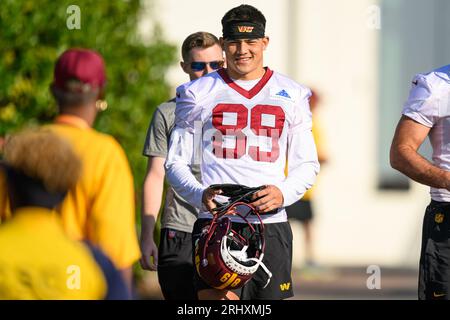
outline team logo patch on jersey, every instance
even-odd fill
[[[283,89],[284,90],[282,90],[275,95],[280,96],[287,98],[291,98],[289,94]]]
[[[294,95],[286,89],[281,88],[277,87],[279,88],[271,88],[270,91],[270,96],[277,99],[289,101],[294,102],[295,100],[295,95]]]

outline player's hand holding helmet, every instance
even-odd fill
[[[239,202],[242,202],[248,204],[256,200],[252,199],[252,198],[255,193],[265,188],[265,186],[253,187],[248,187],[243,185],[235,184],[216,184],[209,187],[212,191],[219,191],[219,198],[221,195],[224,199],[224,201],[220,201],[217,196],[212,200],[216,206],[211,210],[213,214],[217,214],[221,215],[227,213],[231,207],[235,207],[234,205]],[[251,210],[256,211],[253,206]]]
[[[229,198],[223,202],[213,199],[216,206],[213,210],[214,216],[210,223],[203,228],[202,233],[195,246],[195,263],[198,274],[207,284],[218,289],[236,289],[241,287],[250,280],[260,266],[265,270],[268,276],[268,285],[272,274],[262,262],[264,254],[264,225],[259,215],[251,204],[253,194],[265,187],[252,188],[240,185],[225,184],[209,186],[210,191],[220,190],[219,194]],[[230,214],[240,216],[243,221],[242,225],[245,231],[236,228],[232,223],[230,218]],[[253,213],[260,221],[256,224],[251,224],[246,217]]]

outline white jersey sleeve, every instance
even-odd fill
[[[191,170],[191,166],[195,161],[194,145],[195,141],[195,125],[196,121],[200,121],[200,113],[193,94],[186,89],[185,86],[180,86],[177,90],[177,105],[175,113],[175,127],[171,135],[169,147],[169,152],[165,163],[166,173],[166,177],[171,185],[179,195],[185,199],[188,203],[197,208],[202,208],[202,198],[203,192],[206,188],[196,179]]]
[[[420,123],[421,124],[430,128],[434,126],[439,117],[439,104],[437,103],[436,90],[433,95],[433,91],[432,86],[424,75],[419,74],[415,76],[412,82],[413,85],[410,91],[409,97],[403,108],[403,114],[408,117]]]
[[[312,186],[319,171],[320,167],[317,157],[317,153],[312,132],[312,115],[309,106],[309,99],[311,92],[308,88],[297,105],[294,121],[290,127],[288,133],[288,148],[287,152],[288,170],[288,174],[286,178],[283,182],[276,185],[282,192],[284,199],[284,206],[288,206],[299,200]]]
[[[189,83],[182,85],[177,88],[176,97],[175,122],[175,126],[186,129],[193,132],[194,128],[194,122],[196,119],[200,120],[200,115],[201,109],[196,103],[196,99],[195,95],[189,88]]]

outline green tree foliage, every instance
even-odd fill
[[[155,25],[150,43],[143,43],[139,37],[137,28],[144,0],[116,0],[112,1],[78,0],[1,0],[0,5],[0,137],[23,126],[50,122],[56,113],[56,106],[48,89],[52,81],[54,64],[58,56],[65,50],[71,47],[93,48],[102,54],[106,62],[107,76],[106,98],[109,107],[99,118],[96,123],[96,129],[114,136],[125,149],[131,164],[135,180],[136,190],[140,190],[145,171],[146,161],[141,154],[147,128],[152,114],[158,104],[169,98],[169,87],[165,79],[165,72],[175,59],[175,47],[164,41],[160,29]],[[80,29],[68,29],[73,26],[75,12],[67,9],[74,4],[80,8]]]

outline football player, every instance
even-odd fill
[[[390,158],[391,166],[416,181],[431,187],[431,203],[426,209],[423,223],[422,244],[420,261],[418,299],[449,299],[450,271],[450,244],[449,240],[450,232],[450,108],[449,100],[450,94],[450,65],[441,68],[425,74],[419,74],[414,77],[409,97],[403,109],[403,114],[398,124],[391,148]],[[433,149],[433,162],[431,163],[417,152],[419,148],[428,135]]]
[[[160,209],[163,190],[165,171],[164,166],[171,132],[174,126],[175,114],[175,98],[160,105],[155,112],[148,130],[143,154],[148,157],[148,166],[143,188],[142,223],[141,238],[140,242],[142,255],[140,262],[142,267],[147,270],[157,270],[159,283],[164,297],[168,300],[189,299],[197,299],[192,280],[194,273],[192,258],[191,232],[197,217],[197,210],[187,203],[171,188],[167,189],[163,214],[161,220],[161,231],[159,247],[154,243],[154,226]],[[223,66],[224,61],[223,54],[219,41],[213,34],[205,32],[197,32],[188,36],[184,41],[181,48],[183,60],[180,64],[185,73],[189,75],[190,80],[196,79]],[[200,179],[199,173],[200,169],[198,165],[193,165],[192,171],[196,178]]]
[[[263,262],[272,273],[272,279],[268,286],[266,273],[260,268],[243,288],[241,294],[241,299],[282,299],[292,297],[291,269],[292,259],[292,233],[284,208],[298,200],[312,185],[319,170],[316,149],[311,131],[312,119],[308,101],[311,94],[310,90],[285,76],[271,70],[263,65],[263,54],[269,44],[269,39],[265,34],[266,19],[258,9],[248,5],[242,5],[229,10],[222,19],[223,36],[220,40],[226,56],[226,67],[177,88],[175,120],[176,126],[171,136],[171,142],[166,165],[168,179],[174,189],[185,199],[200,210],[199,217],[194,226],[193,243],[198,238],[203,226],[212,218],[211,212],[216,205],[215,197],[221,193],[221,189],[209,188],[210,185],[227,183],[266,187],[253,195],[253,204],[260,213],[265,226],[265,253]],[[239,299],[236,294],[226,288],[230,279],[223,278],[224,286],[214,288],[208,285],[196,273],[195,284],[199,299]],[[195,163],[201,163],[201,182],[196,179],[189,168]],[[239,227],[240,217],[232,216],[235,228],[245,232],[246,226]],[[250,216],[251,223],[260,223],[256,216]],[[284,173],[287,158],[289,169],[287,178]]]

